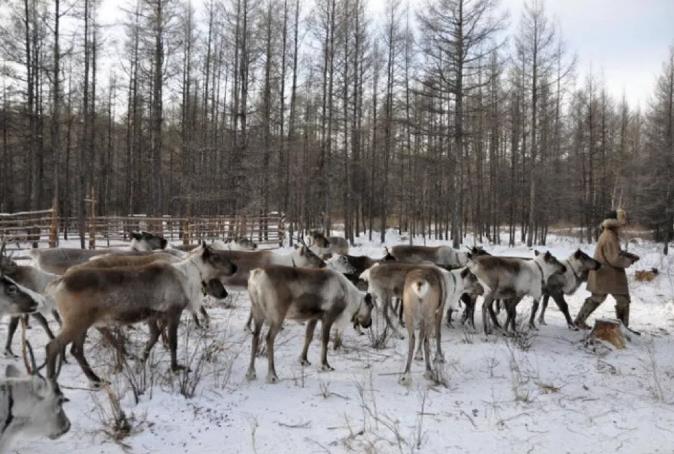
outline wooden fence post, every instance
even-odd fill
[[[282,212],[279,216],[278,225],[279,247],[283,247],[284,243],[285,235],[285,216]]]
[[[91,186],[90,191],[90,197],[88,201],[90,202],[89,232],[89,249],[96,249],[96,207],[95,190],[93,186]]]
[[[58,229],[59,223],[58,200],[55,196],[53,200],[51,221],[49,235],[49,247],[53,248],[57,247],[58,243]]]

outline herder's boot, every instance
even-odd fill
[[[629,299],[621,297],[617,299],[615,308],[616,312],[616,316],[623,324],[626,328],[629,327],[629,323],[630,305]]]
[[[574,322],[574,323],[579,329],[588,330],[592,327],[586,324],[586,320],[591,314],[601,303],[597,302],[590,297],[588,297],[585,301]]]

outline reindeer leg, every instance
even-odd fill
[[[55,337],[49,326],[49,325],[45,317],[41,314],[37,312],[32,314],[31,314],[42,327],[49,338],[52,339]]]
[[[498,320],[497,313],[500,312],[500,308],[497,312],[494,308],[494,303],[493,301],[489,304],[488,309],[488,311],[490,318],[492,322],[496,328],[501,328],[500,324]],[[502,307],[503,305],[503,300],[498,300],[496,303],[497,307]]]
[[[251,360],[250,358],[249,368],[245,377],[249,380],[253,380],[256,378],[255,365],[255,359],[256,359],[259,342],[260,335],[262,328],[263,323],[263,319],[258,320],[254,320],[252,335]]]
[[[65,347],[76,337],[76,332],[70,329],[66,326],[64,326],[59,334],[47,344],[46,349],[47,378],[53,381],[56,381],[57,375],[56,364],[59,356],[63,354]]]
[[[203,328],[200,321],[197,313],[195,312],[191,312],[191,315],[194,323],[198,329],[202,329]]]
[[[12,316],[8,325],[8,330],[6,342],[5,347],[5,356],[16,359],[19,358],[12,350],[12,341],[18,325],[20,318],[19,316]]]
[[[174,372],[187,369],[184,365],[178,364],[177,359],[177,343],[178,327],[180,320],[180,311],[176,311],[177,313],[171,315],[168,321],[167,332],[168,330],[168,337],[171,359],[171,370]]]
[[[251,309],[247,320],[244,326],[244,331],[247,332],[253,332],[252,329],[253,325],[254,327],[253,320],[253,310]]]
[[[274,357],[274,344],[275,338],[281,328],[282,323],[278,323],[272,322],[269,328],[266,338],[267,349],[268,363],[268,368],[267,383],[273,384],[278,382],[278,377],[275,370]],[[329,329],[328,331],[328,338],[329,336]]]
[[[441,340],[442,315],[442,309],[441,307],[436,316],[435,324],[436,334],[436,354],[434,360],[435,363],[444,363],[445,361],[444,355],[442,351]]]
[[[335,369],[328,363],[327,356],[328,344],[329,340],[330,330],[332,325],[334,321],[332,318],[328,318],[324,317],[322,321],[322,331],[321,360],[321,369],[324,371],[332,371]]]
[[[558,307],[565,317],[567,324],[568,328],[572,330],[577,331],[578,327],[574,324],[569,312],[569,307],[565,300],[563,292],[555,292],[552,296],[554,300]]]
[[[529,322],[529,328],[534,330],[538,330],[535,324],[535,316],[539,306],[539,301],[538,299],[534,299],[532,306],[531,311]]]
[[[411,384],[411,366],[414,354],[415,346],[415,336],[414,325],[413,320],[408,319],[406,322],[408,333],[408,353],[406,365],[405,369],[400,379],[400,384],[407,385]]]
[[[425,323],[422,329],[422,333],[423,338],[422,342],[424,350],[424,354],[426,369],[424,376],[426,379],[433,380],[434,372],[431,361],[430,349],[429,328]]]
[[[384,314],[384,318],[387,326],[391,329],[393,333],[402,338],[401,334],[399,332],[393,324],[390,317],[389,312],[390,307],[392,304],[392,298],[386,298],[384,301],[384,307],[383,305]]]
[[[202,305],[199,310],[204,320],[204,326],[207,330],[210,326],[210,317],[205,307]]]
[[[491,293],[485,297],[482,306],[482,315],[483,327],[485,335],[491,334],[491,327],[489,323],[489,317],[488,313],[490,306],[494,299]]]
[[[548,324],[545,321],[545,312],[546,312],[550,296],[550,294],[546,293],[545,293],[543,297],[542,305],[540,314],[538,320],[539,324],[544,326]]]
[[[71,353],[75,358],[79,364],[82,370],[89,380],[94,388],[98,388],[104,383],[92,370],[84,354],[84,344],[86,337],[86,331],[73,340],[71,348]]]
[[[317,324],[318,320],[314,319],[308,322],[306,328],[304,347],[303,348],[300,359],[300,364],[303,366],[308,366],[312,364],[308,360],[307,356],[308,350],[310,344],[313,339],[315,328]]]
[[[157,342],[160,336],[162,331],[158,323],[158,319],[152,319],[147,321],[148,329],[149,327],[150,336],[147,341],[142,354],[141,361],[146,362],[152,349]]]

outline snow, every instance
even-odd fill
[[[446,359],[440,373],[445,385],[432,383],[423,377],[423,363],[414,361],[411,387],[398,384],[408,341],[393,338],[386,349],[373,350],[366,337],[347,330],[342,351],[329,351],[329,359],[336,372],[320,372],[319,360],[320,344],[316,335],[308,353],[312,365],[303,369],[298,363],[305,327],[290,321],[276,340],[276,367],[281,383],[266,385],[267,361],[263,356],[256,360],[257,380],[250,382],[244,379],[250,356],[250,335],[243,331],[249,304],[247,293],[233,290],[226,307],[212,307],[209,331],[200,335],[185,316],[180,335],[179,359],[195,368],[205,350],[213,360],[200,365],[201,378],[194,397],[187,399],[180,394],[180,376],[168,373],[168,351],[159,343],[155,348],[147,379],[154,382],[136,404],[124,373],[115,374],[109,365],[113,358],[93,329],[85,346],[93,368],[112,382],[111,388],[121,396],[122,408],[132,420],[131,435],[115,443],[102,413],[110,414],[110,406],[106,392],[88,390],[88,383],[73,358],[64,366],[59,380],[70,402],[65,405],[73,429],[59,440],[35,439],[17,441],[12,451],[37,453],[122,453],[179,452],[194,453],[415,452],[589,453],[594,452],[669,453],[674,445],[674,310],[673,257],[662,257],[660,245],[644,241],[628,248],[643,258],[628,273],[632,295],[631,325],[644,335],[632,337],[625,351],[584,347],[582,332],[569,331],[562,315],[552,302],[546,315],[547,325],[532,333],[522,324],[525,334],[516,339],[497,334],[486,338],[481,329],[479,308],[476,315],[477,330],[443,327],[443,348]],[[579,246],[575,238],[552,237],[545,249],[564,259]],[[362,237],[351,253],[384,256],[383,246]],[[532,251],[521,245],[514,247],[484,245],[492,254],[532,256]],[[634,281],[634,270],[657,267],[661,272],[652,283]],[[574,317],[587,294],[584,287],[567,299]],[[35,347],[45,345],[46,338],[35,322],[28,335]],[[139,352],[146,334],[144,326],[132,331],[133,351]],[[613,301],[610,297],[592,317],[614,317]],[[527,319],[531,300],[525,299],[518,308],[519,318]],[[387,245],[408,241],[391,232]],[[591,255],[594,245],[582,244],[580,248]],[[18,352],[20,335],[16,335],[14,349]],[[45,350],[37,347],[38,362]],[[430,239],[426,244],[447,244]],[[6,334],[6,322],[0,328]]]

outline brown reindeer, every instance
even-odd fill
[[[148,320],[157,322],[150,324],[150,338],[146,345],[143,356],[146,357],[160,336],[159,324],[167,324],[172,371],[176,371],[185,368],[177,363],[177,332],[181,314],[186,307],[194,307],[200,301],[202,283],[233,274],[237,267],[219,252],[212,250],[204,244],[178,263],[157,262],[142,266],[123,268],[81,268],[70,271],[57,282],[51,285],[50,289],[63,320],[61,332],[47,346],[47,376],[51,379],[57,378],[56,364],[59,354],[65,346],[72,342],[71,352],[88,378],[95,387],[101,385],[101,379],[93,372],[84,355],[84,343],[87,331],[92,325],[123,325]]]
[[[308,321],[304,345],[300,359],[301,365],[309,365],[307,353],[316,325],[320,320],[322,332],[321,365],[323,370],[333,370],[327,360],[327,352],[330,330],[334,323],[341,331],[350,322],[368,328],[371,324],[372,301],[370,295],[360,291],[343,275],[331,269],[317,269],[295,268],[283,266],[272,266],[262,269],[256,269],[251,272],[248,285],[254,322],[251,357],[247,378],[251,380],[256,377],[255,362],[262,325],[266,322],[270,326],[266,337],[268,364],[267,382],[275,384],[278,380],[274,364],[274,341],[285,319]]]

